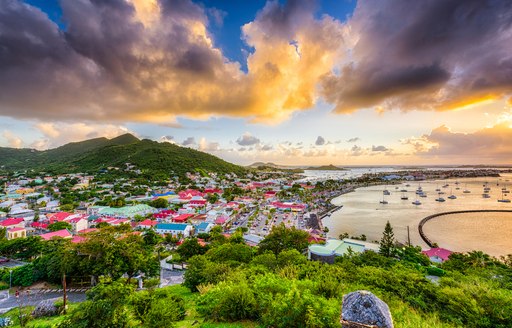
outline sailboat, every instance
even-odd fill
[[[380,200],[380,204],[388,204],[388,200],[387,202],[385,199],[386,192],[385,194],[386,189],[383,193],[383,197],[381,201]],[[389,195],[389,192],[388,193]]]
[[[445,200],[442,196],[441,198],[441,194],[439,192],[438,194],[438,198],[435,199],[435,201],[440,202],[445,202]]]
[[[497,200],[499,201],[497,202],[510,203],[511,201],[511,200],[507,198],[504,198],[504,194],[502,191],[502,198]]]
[[[463,192],[464,193],[470,193],[470,190],[467,189],[467,185],[466,183],[465,188]]]
[[[457,198],[453,193],[452,189],[451,191],[451,195],[446,198],[452,199],[452,200]]]
[[[416,196],[416,200],[412,202],[412,204],[417,206],[420,205],[421,205],[421,203]]]
[[[402,193],[401,200],[408,200],[408,197],[406,193],[404,193],[406,192]]]

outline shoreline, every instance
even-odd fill
[[[422,239],[429,247],[433,248],[436,243],[431,240],[426,234],[423,230],[423,226],[429,221],[435,218],[442,216],[457,214],[474,213],[512,213],[512,210],[503,210],[492,209],[488,210],[468,210],[456,211],[442,212],[430,215],[424,218],[419,222],[418,226],[418,230],[419,234]]]

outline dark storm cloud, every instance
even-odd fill
[[[416,109],[450,109],[486,98],[498,98],[510,93],[512,85],[512,2],[507,0],[446,0],[412,1],[402,0],[382,1],[370,0],[359,2],[353,17],[349,22],[355,41],[347,64],[342,67],[339,74],[327,74],[323,83],[323,93],[327,100],[335,104],[337,112],[348,112],[361,108],[376,106],[387,108]]]
[[[185,139],[182,143],[183,146],[187,146],[196,144],[195,138],[193,137],[189,137]]]
[[[255,145],[260,143],[260,139],[254,136],[249,133],[245,133],[236,140],[236,143],[241,146],[250,146]]]
[[[147,26],[140,20],[133,4],[123,0],[102,1],[90,0],[61,0],[61,4],[66,30],[62,30],[41,11],[18,0],[5,0],[0,3],[0,112],[7,116],[49,119],[74,120],[78,119],[120,121],[148,121],[166,123],[177,115],[199,116],[217,112],[232,113],[236,110],[244,111],[243,105],[247,100],[245,93],[239,91],[246,87],[237,80],[237,65],[228,62],[219,51],[213,48],[206,32],[207,19],[202,8],[188,0],[160,2],[161,16],[156,16],[152,24]]]
[[[374,152],[384,152],[390,150],[386,147],[381,145],[379,146],[372,146],[371,150]]]
[[[325,139],[321,136],[318,136],[315,142],[315,145],[320,146],[325,144],[326,143]]]

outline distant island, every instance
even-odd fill
[[[328,171],[326,170],[335,171],[342,171],[347,169],[339,167],[338,167],[331,164],[330,165],[326,165],[315,167],[309,167],[304,170],[323,170]]]

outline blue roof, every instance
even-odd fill
[[[203,222],[201,223],[196,226],[198,228],[196,229],[202,230],[207,229],[210,224],[211,223],[205,222]]]
[[[156,225],[156,229],[167,230],[180,230],[184,231],[187,227],[188,226],[187,224],[171,223],[161,223]]]
[[[155,193],[155,194],[152,195],[155,197],[160,197],[164,196],[175,195],[175,192],[169,191],[168,192],[160,194]]]

